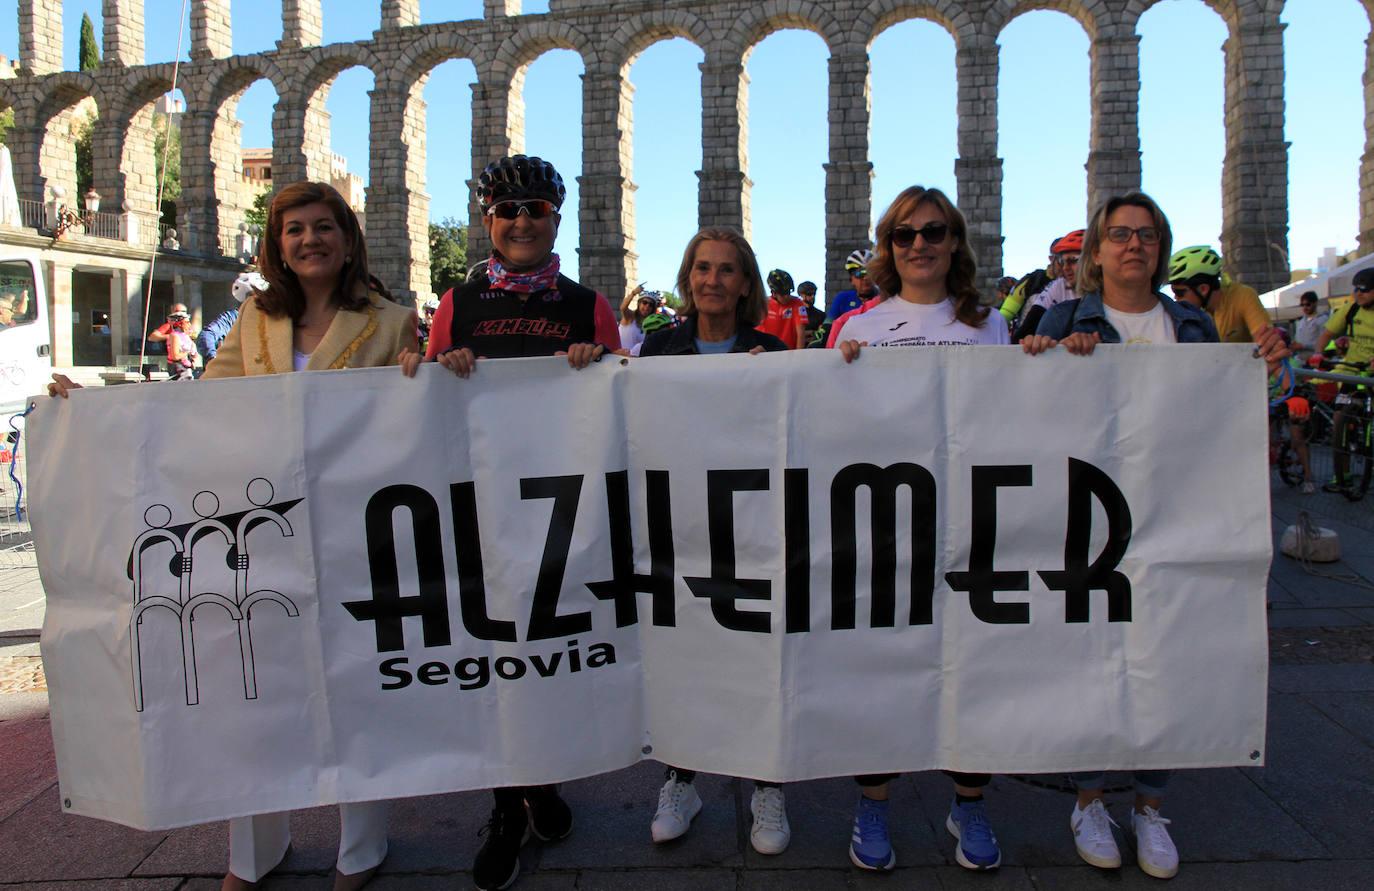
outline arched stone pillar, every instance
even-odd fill
[[[1225,45],[1226,69],[1226,151],[1223,168],[1223,216],[1222,251],[1230,272],[1262,293],[1289,282],[1287,182],[1287,143],[1284,138],[1284,95],[1283,26],[1276,12],[1260,14],[1248,13],[1233,30]]]
[[[191,30],[192,44],[189,57],[194,61],[227,58],[232,54],[232,29],[230,11],[230,0],[192,0],[191,15]]]
[[[145,63],[144,39],[144,0],[103,0],[102,10],[103,30],[103,50],[102,65],[107,66],[137,66]]]
[[[63,71],[62,49],[63,45],[62,4],[46,0],[19,0],[18,15],[20,38],[20,61],[22,74],[34,76]]]
[[[151,127],[151,111],[144,115],[135,114],[131,120],[119,120],[110,114],[102,114],[94,121],[92,136],[92,186],[101,197],[101,209],[110,212],[118,212],[126,196],[126,179],[140,176],[140,172],[135,169],[125,170],[122,163],[127,139],[138,139],[137,126]],[[144,135],[147,152],[146,157],[151,158],[151,131]],[[152,210],[151,204],[138,209]],[[80,206],[80,196],[76,196],[76,205]]]
[[[1085,222],[1102,202],[1111,196],[1139,190],[1142,182],[1142,172],[1139,130],[1139,36],[1124,29],[1113,31],[1104,28],[1090,43],[1091,123],[1090,149],[1087,165],[1088,203]]]
[[[6,132],[5,141],[10,151],[18,198],[39,201],[46,200],[40,164],[41,153],[46,131],[44,127],[20,122],[29,117],[16,107],[15,112],[16,123]]]
[[[383,0],[382,6],[381,27],[383,31],[418,25],[420,21],[420,15],[419,0]]]
[[[283,50],[319,45],[322,40],[322,17],[320,0],[283,0],[282,4],[283,26],[282,37],[276,46]]]
[[[369,261],[373,271],[399,300],[407,303],[428,297],[430,290],[430,265],[428,235],[429,197],[423,190],[426,156],[425,128],[427,108],[421,97],[427,77],[412,85],[378,81],[371,93],[371,135],[369,184],[367,188],[367,221]]]
[[[825,288],[827,294],[835,294],[849,287],[849,280],[844,268],[844,259],[854,250],[869,244],[869,225],[872,209],[872,186],[873,166],[869,158],[870,118],[870,61],[866,46],[858,44],[836,47],[829,60],[829,156],[826,164],[825,207],[826,244]]]
[[[633,195],[636,187],[632,181],[632,142],[633,86],[615,66],[604,65],[588,69],[583,76],[583,123],[582,146],[583,169],[579,181],[581,235],[579,253],[579,282],[607,295],[617,307],[637,272],[637,255],[633,252],[635,219]]]
[[[1360,204],[1359,247],[1361,255],[1374,251],[1374,32],[1366,39],[1366,65],[1363,79],[1365,102],[1365,124],[1366,136],[1365,151],[1361,158],[1360,175]]]
[[[478,81],[472,85],[472,177],[469,183],[468,259],[471,265],[489,256],[491,246],[482,223],[474,192],[476,182],[486,165],[503,156],[524,152],[524,112],[523,89],[525,74],[523,67],[506,81],[489,70],[480,71]]]
[[[219,200],[215,185],[215,175],[211,147],[214,139],[217,116],[214,111],[202,108],[189,108],[180,118],[182,145],[182,163],[181,170],[182,198],[178,206],[180,240],[185,250],[196,252],[210,252],[211,246],[218,244]]]
[[[750,207],[750,189],[752,184],[747,175],[747,139],[748,135],[747,100],[748,79],[741,57],[708,48],[706,59],[700,66],[702,98],[702,170],[698,171],[699,185],[699,226],[727,226],[739,228],[748,238],[751,230]]]
[[[996,279],[1001,275],[1003,242],[1001,230],[1002,206],[1003,160],[997,155],[999,54],[995,35],[981,31],[966,31],[958,34],[956,52],[958,117],[957,136],[959,155],[955,162],[958,192],[957,203],[969,225],[969,240],[977,259],[980,292],[994,294]]]

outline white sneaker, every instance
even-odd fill
[[[758,853],[765,855],[777,855],[786,850],[790,841],[790,828],[785,811],[785,801],[781,789],[773,787],[756,787],[751,798],[751,811],[753,818],[753,824],[751,832],[751,844]]]
[[[1146,806],[1143,813],[1132,811],[1132,828],[1137,840],[1138,863],[1142,871],[1155,878],[1168,879],[1177,874],[1179,863],[1178,853],[1166,827],[1171,821],[1164,818],[1153,808]]]
[[[1100,799],[1092,802],[1085,810],[1076,805],[1071,816],[1071,825],[1078,855],[1088,864],[1105,869],[1115,869],[1121,866],[1120,852],[1110,827],[1116,826]]]
[[[672,772],[659,793],[657,810],[651,825],[651,833],[654,842],[661,843],[679,838],[687,832],[692,821],[702,808],[702,802],[692,783],[679,781],[676,774]]]
[[[1314,494],[1316,490],[1315,483],[1309,480],[1303,482],[1300,488],[1301,494],[1307,495]]]

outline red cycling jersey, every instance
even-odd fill
[[[777,337],[790,349],[796,349],[802,346],[807,317],[806,304],[799,297],[789,296],[783,302],[771,297],[767,301],[767,315],[764,321],[757,326],[757,330]]]

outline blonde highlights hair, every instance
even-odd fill
[[[1080,294],[1091,293],[1101,293],[1103,286],[1102,267],[1093,258],[1106,240],[1107,221],[1111,214],[1122,207],[1130,206],[1142,208],[1150,214],[1153,226],[1159,231],[1158,257],[1152,278],[1152,287],[1157,291],[1162,288],[1167,279],[1169,263],[1172,253],[1172,231],[1167,218],[1156,202],[1143,192],[1132,192],[1110,198],[1097,208],[1088,225],[1078,267],[1075,291]]]
[[[741,268],[749,282],[749,291],[740,297],[736,307],[737,324],[744,327],[753,327],[763,320],[767,311],[767,293],[756,256],[751,246],[739,231],[728,227],[708,227],[700,230],[688,243],[679,269],[677,281],[677,292],[682,301],[682,313],[689,317],[696,316],[697,310],[690,283],[691,271],[698,246],[705,241],[727,242],[735,247]]]

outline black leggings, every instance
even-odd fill
[[[988,785],[991,780],[991,775],[983,773],[976,774],[947,771],[942,771],[958,785],[980,789]],[[867,788],[879,786],[897,778],[900,774],[855,775],[854,780],[862,787]]]
[[[676,779],[685,783],[692,783],[697,775],[695,771],[677,768],[669,767],[667,772],[669,777],[676,775]],[[755,788],[780,788],[779,784],[775,783],[758,780],[754,780]]]

